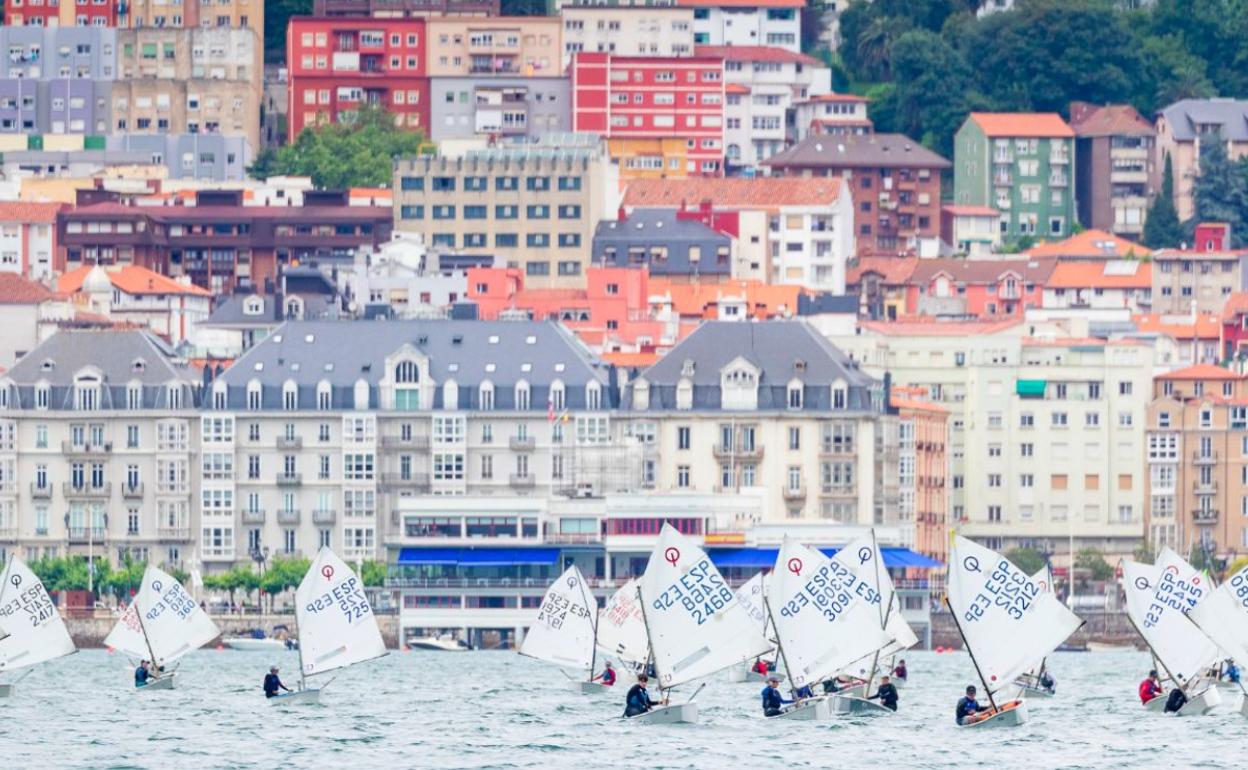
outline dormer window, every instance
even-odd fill
[[[258,316],[263,314],[264,306],[264,302],[262,298],[258,296],[250,296],[244,300],[243,313],[246,316]]]
[[[693,385],[691,380],[687,378],[683,378],[677,383],[676,396],[676,408],[679,410],[688,410],[692,409],[693,392]]]
[[[526,410],[530,409],[531,399],[531,394],[529,385],[526,381],[522,380],[516,384],[514,393],[515,407],[518,410]]]
[[[45,372],[49,372],[55,370],[55,363],[52,359],[47,359],[42,362],[41,366],[41,370]]]
[[[251,380],[247,386],[247,409],[250,411],[260,411],[262,407],[262,388],[261,383],[257,380]]]
[[[321,381],[317,387],[317,409],[323,411],[329,411],[332,407],[332,387],[328,381]]]
[[[416,411],[420,409],[420,391],[419,384],[420,378],[419,367],[415,361],[406,360],[398,362],[394,368],[394,380],[395,384],[394,409],[401,411]]]
[[[74,409],[80,411],[94,411],[100,409],[100,381],[97,375],[81,375],[74,380]]]
[[[586,405],[588,410],[600,410],[602,407],[602,392],[600,383],[596,382],[591,382],[586,387]]]
[[[132,371],[136,373],[141,373],[145,371],[146,367],[145,361],[139,357],[132,362],[131,367]]]
[[[283,385],[283,409],[287,411],[293,411],[298,409],[298,385],[292,380],[287,380]]]
[[[446,410],[454,410],[458,409],[459,403],[459,391],[457,383],[453,380],[447,380],[442,386],[443,394],[443,408]]]
[[[833,410],[842,410],[847,408],[847,389],[846,384],[842,381],[838,380],[833,384],[831,392],[831,402]]]
[[[181,385],[177,384],[170,384],[167,389],[168,397],[168,407],[171,409],[182,409],[182,399],[183,391]]]
[[[550,391],[550,405],[552,410],[557,413],[561,412],[565,409],[566,399],[566,393],[564,385],[561,380],[555,380],[551,382]]]
[[[45,383],[39,383],[35,389],[35,403],[36,409],[45,410],[49,408],[50,395],[49,394],[49,386]]]
[[[143,408],[143,392],[142,385],[136,382],[132,382],[127,385],[126,392],[126,408],[129,410],[139,410]]]
[[[478,408],[483,411],[492,411],[495,407],[495,393],[493,384],[488,380],[481,383],[479,389]]]
[[[289,297],[286,302],[285,312],[288,319],[292,319],[299,320],[303,318],[304,305],[302,301],[299,297]]]
[[[213,401],[213,408],[219,410],[224,410],[227,406],[228,389],[224,382],[219,381],[214,384],[212,397]]]
[[[787,397],[786,404],[788,409],[798,410],[803,408],[803,400],[804,392],[802,382],[796,380],[789,383],[787,390]]]

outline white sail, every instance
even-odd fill
[[[624,662],[636,665],[645,665],[649,656],[649,643],[643,614],[638,595],[638,581],[634,579],[627,582],[608,599],[598,616],[598,645],[600,649]]]
[[[1191,619],[1213,642],[1242,667],[1248,666],[1248,566],[1245,566],[1191,609],[1188,614]]]
[[[883,614],[885,631],[891,640],[878,654],[882,658],[893,655],[916,645],[919,640],[901,614],[901,604],[877,543],[874,538],[863,538],[846,546],[837,556],[843,555],[847,563],[857,563],[855,574],[877,590],[882,600],[876,609]]]
[[[1216,662],[1220,656],[1217,646],[1185,615],[1210,593],[1207,579],[1173,551],[1167,548],[1162,550],[1153,566],[1125,561],[1122,585],[1125,592],[1127,613],[1167,672],[1182,684],[1201,675],[1202,671]]]
[[[568,568],[550,587],[544,596],[537,616],[526,634],[520,650],[521,654],[558,665],[572,667],[588,671],[593,663],[597,606],[593,603],[582,573],[574,564]]]
[[[1081,625],[1080,619],[1004,557],[959,535],[949,556],[948,599],[970,652],[974,657],[986,687],[994,694],[1011,686],[1013,680],[1055,649]]]
[[[736,591],[736,596],[741,605],[758,626],[760,633],[767,635],[769,622],[763,596],[764,586],[764,572],[759,572],[749,580]]]
[[[151,655],[139,619],[137,605],[132,601],[124,610],[113,628],[104,640],[104,645],[108,648],[118,651],[133,659],[148,659]]]
[[[296,591],[296,607],[302,672],[305,677],[324,673],[383,656],[387,653],[376,618],[358,576],[328,548],[322,547]]]
[[[139,619],[155,664],[165,666],[219,636],[219,629],[178,581],[159,568],[149,565],[144,573],[141,587],[132,604],[140,614]]]
[[[704,551],[669,525],[665,523],[640,583],[640,594],[660,685],[666,688],[709,675],[724,668],[765,654],[771,647]]]
[[[42,583],[26,564],[14,556],[8,560],[0,586],[0,672],[27,667],[73,653],[76,649],[61,617]]]
[[[878,592],[857,574],[857,549],[843,548],[833,560],[785,536],[768,588],[768,603],[788,674],[794,687],[817,683],[839,672],[852,663],[873,654],[892,641],[883,628],[878,608],[881,599]]]
[[[1029,577],[1030,579],[1039,589],[1043,593],[1055,594],[1054,589],[1054,584],[1050,567],[1046,562],[1045,566]],[[1047,654],[1036,661],[1028,668],[1027,672],[1038,676]]]

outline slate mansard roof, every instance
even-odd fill
[[[882,411],[882,383],[858,369],[857,365],[816,330],[803,321],[767,321],[763,322],[705,322],[639,377],[650,386],[649,410],[676,410],[676,394],[680,381],[688,376],[693,386],[692,410],[718,410],[722,408],[721,378],[723,371],[740,359],[759,370],[757,410],[788,410],[788,385],[798,379],[803,387],[802,412],[832,412],[832,387],[840,383],[847,391],[846,412]]]
[[[457,385],[460,409],[479,409],[481,385],[488,382],[494,386],[494,410],[514,410],[516,385],[522,381],[529,385],[531,411],[547,411],[551,385],[557,380],[564,385],[566,410],[586,409],[588,385],[595,382],[602,389],[602,409],[610,409],[617,403],[610,389],[610,367],[590,353],[570,332],[554,322],[429,320],[399,321],[380,320],[354,321],[313,320],[286,322],[236,361],[217,381],[227,388],[226,410],[246,410],[248,385],[257,381],[262,387],[262,410],[280,410],[283,406],[283,389],[289,381],[298,387],[298,410],[316,410],[318,389],[325,382],[331,387],[331,410],[354,410],[355,384],[362,380],[369,386],[369,409],[380,409],[380,388],[394,380],[391,368],[398,360],[427,360],[429,378],[435,387],[432,404],[421,408],[445,409],[443,384],[452,379]]]

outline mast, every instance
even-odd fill
[[[142,619],[142,612],[137,601],[138,594],[136,594],[135,599],[132,603],[132,606],[135,610],[137,620],[144,638],[144,640],[149,652],[149,659],[156,668],[155,675],[155,679],[160,677],[159,671],[160,666],[157,661]]]
[[[776,638],[777,650],[784,665],[791,693],[795,694],[797,689],[793,677],[793,669],[789,666],[779,634],[777,629]],[[764,581],[762,595],[767,616],[774,626],[774,621],[770,607],[766,587],[766,581]]]
[[[875,588],[880,594],[880,562],[882,558],[878,545],[874,528],[871,528],[873,555],[875,562]],[[870,692],[871,685],[873,684],[880,656],[880,650],[877,650],[874,656],[868,678],[866,688],[863,694],[865,698]],[[892,597],[890,597],[889,605],[886,611],[881,604],[876,608],[881,619],[881,628],[885,630],[892,607]]]
[[[589,669],[589,681],[592,682],[596,665],[596,653],[598,633],[598,626],[599,622],[597,600],[589,593],[584,576],[581,574],[581,588],[587,611],[592,607],[591,624],[593,631],[593,642],[591,648],[591,661]]]
[[[648,665],[651,660],[655,668],[656,677],[661,696],[663,692],[662,681],[657,668],[657,660],[654,656],[653,649],[653,643],[644,602],[641,590],[640,580],[637,585],[637,594],[638,602],[642,612],[643,618],[643,624],[646,628],[648,652]]]
[[[299,631],[298,616],[298,607],[296,605],[294,615],[294,628],[297,647],[296,647],[299,663],[300,685],[300,691],[306,690],[306,677],[304,673],[304,667],[302,651],[302,639]],[[296,602],[298,601],[296,596]]]
[[[2,576],[0,574],[0,606],[2,606],[6,589],[9,583],[9,577],[15,556],[11,556],[6,563]],[[3,629],[0,629],[0,641],[11,635],[4,632]]]
[[[1127,619],[1137,633],[1145,642],[1155,663],[1160,665],[1162,669],[1166,672],[1167,677],[1171,679],[1180,690],[1187,697],[1186,689],[1183,682],[1175,677],[1162,659],[1157,656],[1150,643],[1146,637],[1142,634],[1128,612]]]
[[[956,628],[971,659],[977,674],[984,688],[994,712],[998,711],[998,708],[993,697],[990,687],[984,677],[972,650],[962,630],[956,613],[946,595],[945,604],[949,609],[954,620]]]

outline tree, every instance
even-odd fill
[[[1152,547],[1147,541],[1143,541],[1134,548],[1133,556],[1137,562],[1146,563],[1154,563],[1156,554]]]
[[[1101,551],[1095,548],[1084,548],[1077,552],[1074,565],[1078,569],[1090,570],[1093,581],[1104,581],[1112,579],[1115,574],[1115,569],[1105,559]]]
[[[272,175],[309,176],[319,188],[343,189],[350,187],[387,187],[391,184],[393,161],[395,157],[420,154],[423,142],[421,134],[396,128],[392,114],[377,106],[366,106],[345,122],[323,125],[305,129],[292,145],[285,146],[274,152],[262,152],[248,171],[255,178],[266,178]]]
[[[1199,172],[1193,182],[1193,198],[1195,214],[1193,222],[1230,222],[1233,239],[1248,224],[1248,164],[1242,161],[1233,161],[1228,157],[1225,144],[1219,134],[1203,135],[1200,144]]]
[[[1006,558],[1023,572],[1028,575],[1034,575],[1046,566],[1048,562],[1044,553],[1032,548],[1015,548],[1005,554]]]
[[[292,16],[303,15],[311,15],[313,8],[313,0],[266,0],[263,7],[265,15],[264,31],[265,61],[280,62],[284,60],[286,49],[286,40],[289,21]]]
[[[385,563],[372,560],[362,562],[360,572],[360,577],[365,587],[380,587],[384,585],[387,574],[387,569]]]
[[[942,155],[952,156],[954,136],[974,101],[970,70],[961,54],[936,33],[921,29],[906,32],[893,43],[890,58],[896,81],[892,129],[916,138]]]
[[[1184,233],[1173,200],[1174,181],[1172,160],[1167,152],[1164,163],[1163,179],[1161,189],[1150,206],[1143,231],[1143,243],[1152,249],[1177,247],[1184,240]]]
[[[258,580],[258,586],[267,594],[275,597],[298,586],[310,567],[310,562],[307,558],[295,557],[282,557],[278,556],[269,560],[263,576]]]

